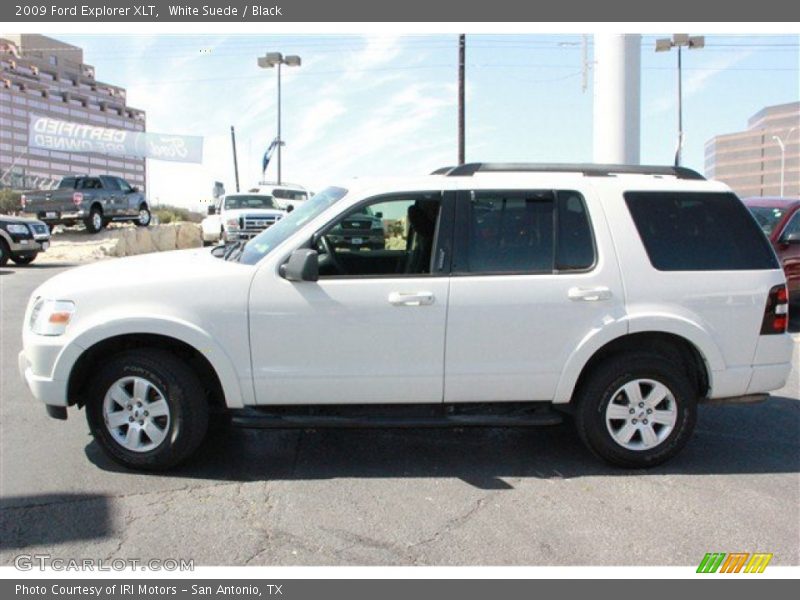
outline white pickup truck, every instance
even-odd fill
[[[587,448],[613,465],[648,468],[672,457],[690,440],[700,401],[753,402],[784,385],[791,368],[793,342],[787,332],[787,292],[784,274],[767,239],[739,199],[725,186],[684,168],[613,165],[514,165],[477,163],[444,169],[417,179],[359,181],[326,189],[248,242],[215,251],[189,250],[100,262],[58,274],[34,291],[25,312],[19,368],[33,395],[45,404],[51,417],[66,418],[69,406],[84,407],[94,439],[115,461],[132,468],[165,469],[192,455],[204,438],[211,419],[232,418],[236,423],[260,427],[386,426],[521,426],[553,424],[570,414]],[[339,248],[328,237],[344,221],[367,210],[386,223],[385,247]]]
[[[210,206],[208,215],[201,223],[204,245],[222,242],[225,243],[251,239],[278,221],[285,215],[285,211],[278,207],[271,195],[259,193],[237,193],[224,196],[214,205]]]

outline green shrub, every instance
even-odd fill
[[[169,205],[160,205],[154,209],[153,213],[158,219],[159,223],[165,224],[183,221],[190,221],[190,216],[189,211],[186,209]]]
[[[15,191],[8,189],[0,189],[0,214],[9,214],[19,212],[21,209],[20,202],[21,192]]]

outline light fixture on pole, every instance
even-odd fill
[[[656,40],[655,52],[667,52],[674,48],[678,48],[677,61],[677,68],[678,84],[677,88],[678,106],[678,139],[675,157],[675,166],[680,166],[683,141],[682,97],[682,48],[697,49],[703,48],[705,44],[705,40],[704,36],[690,36],[687,34],[674,34],[672,38],[664,38]]]
[[[270,68],[277,67],[277,134],[276,138],[277,144],[277,183],[281,184],[281,147],[283,144],[281,137],[281,66],[284,65],[292,67],[301,65],[301,58],[296,55],[283,56],[280,52],[269,52],[262,57],[258,57],[258,66],[262,68]]]
[[[783,197],[784,195],[785,167],[785,160],[786,144],[790,136],[798,127],[792,127],[784,136],[783,138],[777,135],[773,135],[772,138],[779,146],[781,153],[780,182],[780,196]]]

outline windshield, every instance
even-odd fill
[[[755,218],[762,230],[768,235],[772,233],[785,214],[785,209],[777,207],[749,206],[749,209]]]
[[[291,200],[296,201],[303,201],[307,200],[307,193],[302,191],[297,191],[285,189],[275,188],[272,193],[275,198]]]
[[[329,187],[319,193],[247,243],[241,255],[240,262],[247,264],[255,264],[304,225],[315,218],[347,194],[347,190],[339,187]]]
[[[225,197],[224,206],[227,210],[235,209],[273,209],[277,208],[273,202],[271,196],[265,195],[233,195]]]

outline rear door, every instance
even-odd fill
[[[448,314],[445,367],[445,402],[552,400],[566,360],[592,330],[601,327],[606,319],[618,319],[623,313],[623,292],[600,202],[587,191],[542,189],[514,190],[461,191],[457,207],[455,245]]]
[[[99,178],[102,183],[103,192],[99,192],[102,199],[101,202],[103,206],[104,213],[109,216],[119,216],[125,214],[125,198],[115,177],[105,176]]]

